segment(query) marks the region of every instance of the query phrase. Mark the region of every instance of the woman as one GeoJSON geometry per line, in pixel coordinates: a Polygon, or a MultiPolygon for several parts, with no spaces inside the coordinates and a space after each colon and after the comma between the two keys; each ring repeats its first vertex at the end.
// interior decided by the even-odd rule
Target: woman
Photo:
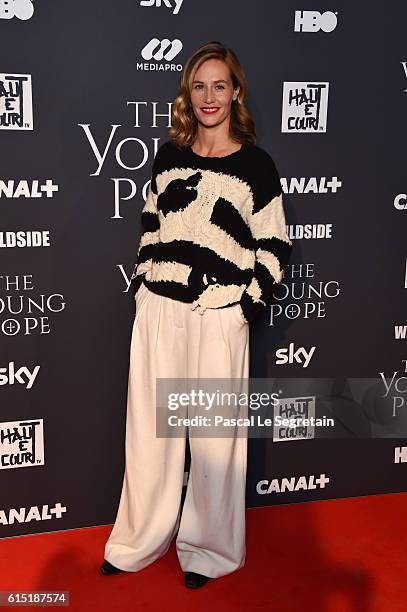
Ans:
{"type": "Polygon", "coordinates": [[[177,530],[176,549],[187,587],[198,588],[213,578],[229,574],[245,564],[245,499],[247,435],[227,434],[223,437],[196,437],[190,433],[191,466],[182,516],[180,505],[185,454],[185,434],[176,437],[156,435],[156,379],[249,379],[249,323],[265,311],[272,297],[273,284],[281,281],[293,245],[287,237],[279,176],[270,155],[255,144],[254,122],[244,104],[246,88],[243,70],[234,52],[218,42],[211,42],[198,49],[188,60],[180,79],[178,95],[173,105],[170,140],[160,146],[154,160],[151,182],[142,216],[143,231],[132,281],[136,291],[136,313],[131,344],[126,436],[126,469],[117,517],[105,549],[105,561],[100,571],[105,574],[143,569],[166,553],[177,530]]]}

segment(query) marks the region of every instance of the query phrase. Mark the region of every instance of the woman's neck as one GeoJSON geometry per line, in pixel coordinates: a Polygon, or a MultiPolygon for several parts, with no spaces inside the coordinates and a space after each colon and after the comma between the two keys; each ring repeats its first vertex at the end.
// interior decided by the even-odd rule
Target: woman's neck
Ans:
{"type": "Polygon", "coordinates": [[[240,149],[242,143],[234,141],[230,136],[229,131],[212,129],[198,129],[198,132],[194,142],[191,148],[193,152],[204,157],[207,157],[227,155],[234,153],[240,149]]]}
{"type": "Polygon", "coordinates": [[[224,156],[229,155],[237,151],[241,148],[241,143],[234,141],[230,139],[219,141],[219,139],[210,139],[204,138],[203,140],[198,136],[191,147],[192,151],[198,155],[211,157],[212,156],[224,156]]]}

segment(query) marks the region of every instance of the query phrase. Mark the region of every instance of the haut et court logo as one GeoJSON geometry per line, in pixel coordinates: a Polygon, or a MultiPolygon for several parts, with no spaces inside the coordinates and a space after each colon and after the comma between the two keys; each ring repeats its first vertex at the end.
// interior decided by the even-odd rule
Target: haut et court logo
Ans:
{"type": "Polygon", "coordinates": [[[0,129],[7,130],[33,130],[32,93],[31,75],[25,74],[10,74],[0,73],[0,129]]]}
{"type": "Polygon", "coordinates": [[[281,132],[286,133],[307,133],[326,132],[327,128],[327,118],[328,96],[329,82],[310,82],[284,82],[283,87],[282,120],[281,132]]]}

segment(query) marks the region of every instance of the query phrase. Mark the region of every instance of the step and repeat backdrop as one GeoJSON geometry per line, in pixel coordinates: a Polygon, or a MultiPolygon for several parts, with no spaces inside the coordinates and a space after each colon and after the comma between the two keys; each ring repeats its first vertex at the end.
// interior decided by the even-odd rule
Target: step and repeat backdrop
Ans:
{"type": "MultiPolygon", "coordinates": [[[[249,439],[247,507],[405,491],[407,471],[407,244],[407,180],[405,162],[407,99],[407,49],[404,44],[407,10],[401,1],[380,12],[370,4],[344,1],[324,3],[229,0],[198,3],[188,0],[97,0],[63,2],[16,0],[0,3],[0,509],[0,538],[113,523],[122,486],[129,349],[135,305],[130,281],[140,236],[140,219],[156,148],[168,138],[171,106],[177,92],[178,79],[188,57],[200,45],[217,39],[234,50],[244,66],[249,92],[247,104],[256,122],[258,144],[271,154],[279,171],[284,194],[288,235],[294,243],[292,256],[267,314],[250,327],[251,384],[278,394],[272,428],[257,427],[258,435],[249,439]],[[294,417],[308,417],[300,426],[294,417]]],[[[186,483],[190,458],[188,445],[184,470],[186,483]]]]}

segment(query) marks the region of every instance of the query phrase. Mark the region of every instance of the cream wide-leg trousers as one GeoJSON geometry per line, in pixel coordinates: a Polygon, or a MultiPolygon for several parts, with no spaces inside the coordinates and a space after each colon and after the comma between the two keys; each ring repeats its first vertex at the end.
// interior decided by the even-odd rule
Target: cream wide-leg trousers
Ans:
{"type": "Polygon", "coordinates": [[[105,559],[120,569],[131,572],[139,571],[164,555],[177,531],[176,550],[182,570],[196,572],[214,578],[231,573],[244,565],[246,556],[245,533],[245,496],[247,453],[247,429],[245,436],[213,437],[189,437],[191,456],[190,472],[182,514],[180,505],[183,485],[186,437],[156,437],[156,378],[249,378],[249,326],[244,319],[238,304],[220,309],[206,309],[204,314],[191,310],[191,305],[152,292],[142,283],[136,295],[136,310],[131,341],[125,447],[126,467],[119,506],[115,523],[105,547],[105,559]]]}

